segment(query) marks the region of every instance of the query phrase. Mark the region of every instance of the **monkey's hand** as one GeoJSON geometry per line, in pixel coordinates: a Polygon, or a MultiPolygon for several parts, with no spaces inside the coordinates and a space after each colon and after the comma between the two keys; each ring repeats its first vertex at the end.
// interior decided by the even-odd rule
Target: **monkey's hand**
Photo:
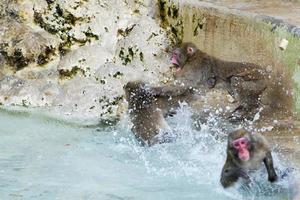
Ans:
{"type": "Polygon", "coordinates": [[[274,182],[278,180],[278,176],[275,174],[273,175],[268,177],[268,181],[270,182],[274,182]]]}
{"type": "Polygon", "coordinates": [[[210,89],[215,87],[216,83],[216,78],[214,77],[212,77],[208,79],[205,83],[205,86],[206,84],[209,89],[210,87],[210,89]]]}
{"type": "Polygon", "coordinates": [[[274,168],[273,163],[273,159],[271,153],[272,152],[267,152],[266,155],[266,157],[263,161],[266,167],[268,174],[268,179],[270,182],[274,182],[277,181],[278,177],[274,168]]]}

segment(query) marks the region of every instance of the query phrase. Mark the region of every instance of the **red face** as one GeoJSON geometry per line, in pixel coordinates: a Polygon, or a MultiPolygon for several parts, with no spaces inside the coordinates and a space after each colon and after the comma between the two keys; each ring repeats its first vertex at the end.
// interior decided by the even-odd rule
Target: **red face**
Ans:
{"type": "Polygon", "coordinates": [[[233,147],[238,151],[238,155],[239,159],[241,159],[243,161],[248,161],[250,158],[250,154],[248,148],[249,144],[249,140],[247,138],[243,137],[238,139],[237,139],[232,142],[233,147]]]}
{"type": "Polygon", "coordinates": [[[179,66],[180,65],[178,61],[178,56],[179,58],[178,53],[175,49],[172,54],[171,61],[172,64],[176,66],[179,66]]]}
{"type": "Polygon", "coordinates": [[[188,46],[184,48],[177,48],[172,52],[171,63],[176,67],[178,71],[182,69],[186,63],[188,59],[189,58],[194,55],[195,51],[195,48],[193,47],[188,46]]]}

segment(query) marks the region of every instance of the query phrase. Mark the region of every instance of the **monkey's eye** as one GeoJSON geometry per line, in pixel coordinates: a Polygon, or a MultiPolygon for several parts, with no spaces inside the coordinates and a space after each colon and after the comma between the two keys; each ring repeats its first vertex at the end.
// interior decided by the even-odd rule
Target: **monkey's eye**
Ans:
{"type": "Polygon", "coordinates": [[[237,148],[240,146],[239,141],[234,141],[233,144],[234,147],[237,148]]]}
{"type": "Polygon", "coordinates": [[[247,138],[242,138],[240,144],[243,145],[247,145],[249,142],[247,138]]]}

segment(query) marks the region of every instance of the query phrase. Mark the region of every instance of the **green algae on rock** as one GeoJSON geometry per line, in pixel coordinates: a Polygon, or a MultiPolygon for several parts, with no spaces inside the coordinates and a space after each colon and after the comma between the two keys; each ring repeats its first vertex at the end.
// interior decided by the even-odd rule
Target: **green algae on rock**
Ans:
{"type": "Polygon", "coordinates": [[[143,54],[135,44],[134,46],[130,46],[126,49],[123,47],[122,46],[119,52],[119,57],[122,61],[123,63],[121,64],[126,65],[127,65],[131,62],[134,60],[132,59],[139,58],[142,63],[144,59],[144,55],[143,54]]]}
{"type": "Polygon", "coordinates": [[[70,79],[74,77],[78,74],[80,74],[85,75],[85,71],[77,66],[74,66],[70,69],[72,70],[68,70],[60,69],[59,72],[59,78],[62,80],[66,79],[70,79]]]}

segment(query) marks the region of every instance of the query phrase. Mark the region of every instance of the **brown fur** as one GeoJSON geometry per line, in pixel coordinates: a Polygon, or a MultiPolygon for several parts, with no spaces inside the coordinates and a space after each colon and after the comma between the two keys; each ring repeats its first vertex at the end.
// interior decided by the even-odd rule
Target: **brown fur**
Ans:
{"type": "Polygon", "coordinates": [[[264,136],[258,133],[254,133],[252,134],[244,129],[238,129],[238,130],[231,132],[228,136],[227,152],[227,156],[226,161],[223,167],[220,182],[225,188],[230,186],[240,178],[238,177],[247,178],[247,172],[250,170],[256,170],[262,167],[262,163],[264,163],[267,169],[268,173],[268,178],[270,182],[277,180],[277,176],[274,168],[270,149],[267,141],[264,136]],[[250,141],[250,145],[248,149],[250,153],[250,159],[247,161],[243,161],[238,158],[237,151],[233,147],[231,142],[242,137],[246,137],[250,141]]]}
{"type": "Polygon", "coordinates": [[[161,132],[163,137],[163,132],[169,130],[169,127],[164,117],[164,112],[159,108],[158,101],[156,97],[154,92],[142,82],[128,82],[124,87],[126,99],[128,102],[129,115],[133,124],[132,130],[138,140],[144,145],[148,145],[150,146],[157,143],[164,142],[161,138],[157,137],[161,132]]]}
{"type": "MultiPolygon", "coordinates": [[[[173,51],[178,55],[178,61],[180,70],[175,75],[175,82],[178,82],[176,94],[178,90],[185,91],[192,88],[194,90],[212,88],[217,84],[225,86],[226,90],[240,103],[236,110],[240,112],[235,116],[238,120],[243,118],[243,116],[252,118],[254,115],[253,111],[257,111],[254,109],[259,107],[259,102],[260,96],[267,87],[266,81],[267,73],[261,66],[251,63],[225,61],[209,55],[206,53],[200,50],[192,43],[184,43],[173,51]],[[187,52],[188,47],[194,49],[193,54],[187,52]]],[[[175,89],[172,90],[175,94],[175,89]]]]}

